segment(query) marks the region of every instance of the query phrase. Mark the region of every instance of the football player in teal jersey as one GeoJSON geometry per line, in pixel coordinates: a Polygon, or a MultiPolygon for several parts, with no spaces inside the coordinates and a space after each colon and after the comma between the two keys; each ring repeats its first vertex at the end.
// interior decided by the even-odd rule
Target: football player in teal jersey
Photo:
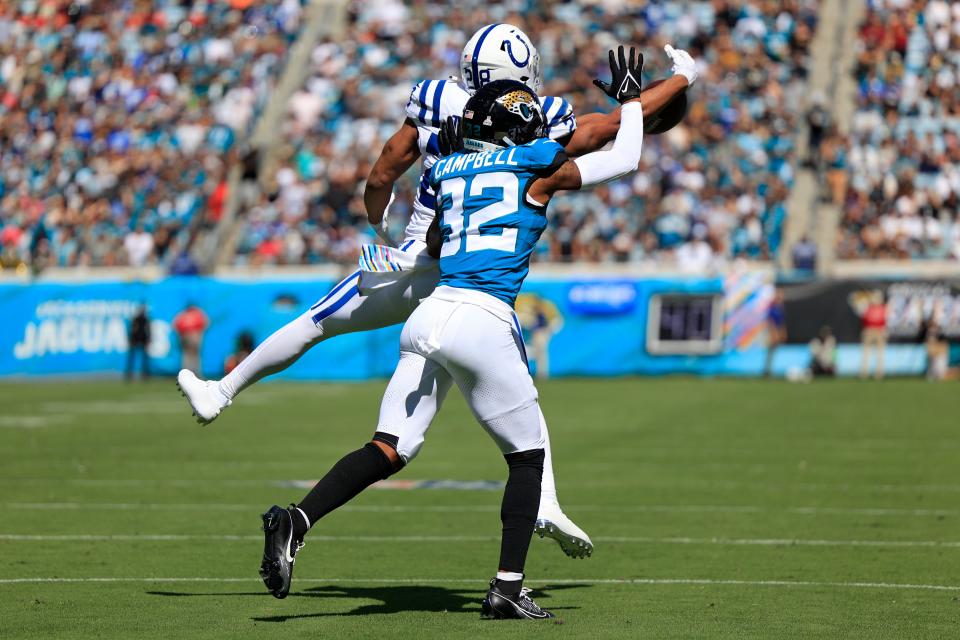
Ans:
{"type": "Polygon", "coordinates": [[[483,618],[543,619],[553,617],[531,599],[523,584],[525,562],[539,506],[546,433],[513,305],[528,270],[531,252],[546,225],[546,208],[554,193],[593,186],[635,171],[639,163],[644,124],[639,82],[642,59],[631,49],[629,59],[621,46],[617,59],[611,51],[612,82],[597,84],[621,104],[620,128],[611,148],[569,160],[561,144],[544,137],[545,118],[537,96],[522,82],[498,79],[483,86],[466,103],[461,120],[450,118],[442,125],[445,142],[456,152],[435,162],[429,178],[437,197],[436,214],[428,235],[429,250],[439,261],[439,285],[413,312],[402,330],[400,361],[383,397],[378,425],[371,442],[342,458],[299,504],[289,510],[274,505],[264,516],[265,546],[261,574],[267,587],[280,598],[289,590],[294,553],[312,525],[371,484],[396,472],[416,457],[446,389],[456,383],[478,421],[498,445],[509,467],[501,508],[502,536],[498,569],[481,607],[483,618]]]}

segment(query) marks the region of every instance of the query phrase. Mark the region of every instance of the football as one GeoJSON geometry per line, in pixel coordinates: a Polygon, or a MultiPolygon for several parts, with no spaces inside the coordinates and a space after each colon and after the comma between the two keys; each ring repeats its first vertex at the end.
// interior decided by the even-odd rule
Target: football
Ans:
{"type": "MultiPolygon", "coordinates": [[[[688,105],[686,89],[678,94],[659,111],[657,113],[645,118],[644,123],[644,133],[655,135],[665,133],[674,127],[682,121],[686,114],[688,105]]],[[[658,85],[665,80],[660,79],[650,83],[645,87],[648,89],[658,85]]]]}

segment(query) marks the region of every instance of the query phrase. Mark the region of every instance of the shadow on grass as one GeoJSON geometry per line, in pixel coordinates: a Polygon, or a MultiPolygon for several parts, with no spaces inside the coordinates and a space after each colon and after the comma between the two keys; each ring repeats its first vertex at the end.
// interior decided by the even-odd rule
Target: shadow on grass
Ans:
{"type": "MultiPolygon", "coordinates": [[[[258,622],[285,622],[290,620],[339,616],[361,616],[416,611],[427,612],[474,613],[479,615],[483,592],[469,588],[450,588],[426,585],[352,586],[325,585],[289,593],[290,598],[321,598],[329,600],[344,599],[374,600],[378,602],[360,605],[350,611],[305,613],[250,618],[258,622]]],[[[146,594],[167,597],[271,597],[265,592],[228,592],[210,593],[155,591],[147,591],[146,594]]],[[[564,584],[534,589],[531,595],[550,610],[576,609],[578,607],[549,607],[550,591],[587,588],[593,585],[587,584],[564,584]]]]}

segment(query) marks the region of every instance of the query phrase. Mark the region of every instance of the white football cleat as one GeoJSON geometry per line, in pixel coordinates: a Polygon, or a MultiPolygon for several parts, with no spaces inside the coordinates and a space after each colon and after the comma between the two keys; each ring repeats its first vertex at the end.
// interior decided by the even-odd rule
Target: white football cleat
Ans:
{"type": "Polygon", "coordinates": [[[565,554],[572,558],[580,558],[591,557],[593,550],[593,545],[588,535],[563,513],[558,503],[551,501],[540,505],[534,531],[542,538],[546,536],[557,541],[565,554]]]}
{"type": "Polygon", "coordinates": [[[203,425],[211,423],[221,412],[225,407],[230,405],[231,401],[225,398],[216,387],[217,382],[201,380],[190,370],[182,369],[177,376],[177,385],[181,393],[188,401],[198,422],[203,425]]]}

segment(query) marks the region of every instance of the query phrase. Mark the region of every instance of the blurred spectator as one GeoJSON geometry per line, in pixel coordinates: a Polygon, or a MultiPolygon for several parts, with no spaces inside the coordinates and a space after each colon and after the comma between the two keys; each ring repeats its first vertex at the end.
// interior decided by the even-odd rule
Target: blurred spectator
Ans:
{"type": "Polygon", "coordinates": [[[764,367],[764,377],[770,377],[772,373],[772,367],[776,348],[786,341],[786,330],[784,296],[782,291],[777,288],[768,308],[766,325],[767,335],[767,346],[764,367]]]}
{"type": "Polygon", "coordinates": [[[144,231],[142,225],[138,225],[136,229],[127,234],[124,240],[124,247],[126,251],[128,265],[137,267],[143,266],[152,255],[154,247],[153,235],[144,231]]]}
{"type": "Polygon", "coordinates": [[[927,357],[926,379],[935,381],[945,379],[948,371],[949,355],[949,344],[944,338],[939,324],[935,318],[929,317],[923,321],[918,338],[920,343],[924,345],[927,357]]]}
{"type": "Polygon", "coordinates": [[[816,270],[817,253],[817,249],[816,245],[806,234],[800,241],[795,244],[792,250],[792,259],[794,269],[812,272],[816,270]]]}
{"type": "Polygon", "coordinates": [[[173,327],[179,338],[181,349],[181,368],[189,370],[198,375],[202,375],[200,355],[203,335],[209,324],[208,318],[201,309],[191,302],[188,306],[174,318],[173,327]]]}
{"type": "Polygon", "coordinates": [[[887,310],[884,301],[884,296],[881,291],[877,290],[870,294],[862,313],[862,348],[860,378],[865,378],[869,375],[870,355],[872,351],[876,353],[876,362],[874,377],[880,380],[884,375],[884,354],[887,342],[887,310]]]}
{"type": "Polygon", "coordinates": [[[151,338],[150,321],[147,314],[147,309],[145,305],[140,305],[136,313],[131,320],[128,336],[128,350],[125,376],[128,381],[133,379],[136,358],[138,354],[141,366],[141,377],[145,380],[150,377],[149,366],[149,356],[148,352],[151,338]]]}
{"type": "Polygon", "coordinates": [[[826,184],[828,189],[827,200],[837,205],[843,204],[848,184],[847,161],[847,153],[843,137],[836,133],[832,135],[821,143],[821,158],[820,167],[825,173],[826,184]]]}
{"type": "Polygon", "coordinates": [[[825,105],[825,99],[822,92],[818,91],[813,94],[812,101],[813,105],[807,113],[806,118],[809,132],[808,147],[809,155],[807,161],[810,166],[819,168],[821,157],[821,147],[830,119],[830,115],[825,105]]]}
{"type": "Polygon", "coordinates": [[[170,274],[174,276],[193,276],[198,275],[200,270],[198,265],[191,255],[188,248],[184,248],[171,263],[170,268],[170,274]]]}
{"type": "Polygon", "coordinates": [[[836,374],[836,341],[830,326],[825,326],[820,329],[819,335],[810,342],[811,362],[810,369],[813,377],[834,377],[836,374]]]}
{"type": "Polygon", "coordinates": [[[707,230],[705,225],[699,224],[694,226],[693,232],[689,241],[681,245],[676,252],[677,263],[680,270],[685,273],[700,274],[706,273],[711,269],[714,259],[713,251],[710,245],[706,240],[707,230]]]}
{"type": "Polygon", "coordinates": [[[254,350],[254,336],[248,331],[244,331],[239,334],[237,338],[236,350],[226,358],[224,365],[224,375],[228,374],[254,350]]]}

